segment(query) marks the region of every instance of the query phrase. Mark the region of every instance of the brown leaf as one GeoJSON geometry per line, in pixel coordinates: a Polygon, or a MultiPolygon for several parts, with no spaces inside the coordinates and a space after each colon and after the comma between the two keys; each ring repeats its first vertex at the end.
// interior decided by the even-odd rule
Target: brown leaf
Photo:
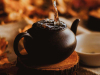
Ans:
{"type": "Polygon", "coordinates": [[[8,40],[7,42],[5,38],[0,38],[0,65],[2,65],[6,63],[9,63],[7,56],[7,53],[5,51],[8,44],[8,40]]]}
{"type": "Polygon", "coordinates": [[[32,27],[32,25],[28,25],[23,28],[25,29],[20,29],[19,27],[19,33],[20,33],[24,32],[32,27]]]}
{"type": "Polygon", "coordinates": [[[6,63],[9,63],[8,58],[4,58],[0,60],[0,65],[2,65],[6,63]]]}

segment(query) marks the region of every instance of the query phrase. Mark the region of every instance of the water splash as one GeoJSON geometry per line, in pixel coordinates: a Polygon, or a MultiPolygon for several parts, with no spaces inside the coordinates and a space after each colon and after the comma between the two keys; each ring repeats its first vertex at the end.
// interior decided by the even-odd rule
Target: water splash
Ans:
{"type": "Polygon", "coordinates": [[[54,25],[59,25],[59,19],[58,12],[56,4],[56,0],[52,0],[54,8],[54,25]]]}

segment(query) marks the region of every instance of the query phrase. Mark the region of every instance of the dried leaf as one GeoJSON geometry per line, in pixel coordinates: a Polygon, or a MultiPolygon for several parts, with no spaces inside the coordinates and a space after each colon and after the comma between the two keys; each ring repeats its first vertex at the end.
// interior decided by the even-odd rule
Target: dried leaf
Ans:
{"type": "Polygon", "coordinates": [[[19,27],[19,33],[24,32],[30,28],[32,27],[32,25],[28,25],[23,28],[25,29],[20,29],[19,27]]]}
{"type": "Polygon", "coordinates": [[[0,65],[2,65],[6,63],[9,63],[7,56],[7,53],[5,51],[8,44],[8,40],[7,42],[5,38],[0,38],[0,65]]]}
{"type": "Polygon", "coordinates": [[[9,63],[8,58],[4,58],[0,60],[0,65],[2,65],[6,63],[9,63]]]}

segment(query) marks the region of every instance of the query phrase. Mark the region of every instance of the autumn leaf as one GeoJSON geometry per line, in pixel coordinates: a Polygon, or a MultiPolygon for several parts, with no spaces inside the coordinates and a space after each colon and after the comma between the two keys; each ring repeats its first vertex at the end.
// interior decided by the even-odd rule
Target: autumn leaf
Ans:
{"type": "Polygon", "coordinates": [[[24,32],[32,27],[32,25],[28,25],[24,27],[24,29],[19,28],[19,33],[20,33],[24,32]]]}
{"type": "Polygon", "coordinates": [[[0,38],[0,65],[2,65],[6,63],[9,63],[7,56],[7,53],[5,51],[7,47],[8,43],[8,40],[7,42],[5,38],[0,38]]]}

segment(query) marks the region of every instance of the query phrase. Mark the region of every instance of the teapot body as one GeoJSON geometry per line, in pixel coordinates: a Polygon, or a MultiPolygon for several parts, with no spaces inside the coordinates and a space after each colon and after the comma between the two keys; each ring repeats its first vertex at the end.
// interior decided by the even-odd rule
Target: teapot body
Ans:
{"type": "Polygon", "coordinates": [[[29,33],[33,38],[33,40],[29,40],[31,39],[26,37],[24,39],[24,46],[27,52],[28,52],[29,58],[35,59],[37,61],[42,63],[42,61],[46,63],[51,63],[55,62],[54,63],[62,60],[68,57],[74,50],[76,46],[76,38],[74,34],[70,29],[67,28],[63,30],[54,31],[50,32],[46,31],[42,33],[42,31],[35,30],[35,31],[34,33],[33,29],[30,29],[26,32],[29,33]]]}

